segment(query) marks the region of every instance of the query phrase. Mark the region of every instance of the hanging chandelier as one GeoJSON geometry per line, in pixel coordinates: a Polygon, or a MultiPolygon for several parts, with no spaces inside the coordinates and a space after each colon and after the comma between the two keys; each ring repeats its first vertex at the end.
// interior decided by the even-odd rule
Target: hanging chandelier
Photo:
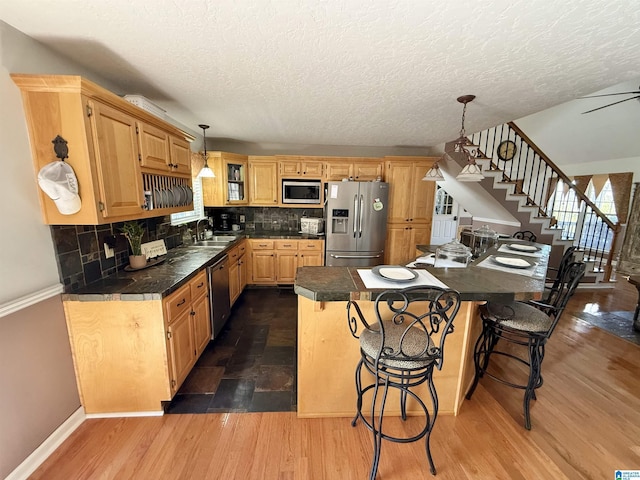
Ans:
{"type": "Polygon", "coordinates": [[[206,147],[206,130],[210,125],[200,124],[198,125],[203,131],[203,139],[204,151],[202,155],[204,161],[204,165],[200,172],[199,171],[198,177],[203,178],[214,178],[215,176],[214,172],[208,165],[208,155],[206,147]]]}
{"type": "Polygon", "coordinates": [[[462,154],[468,162],[457,176],[456,180],[465,182],[480,181],[484,178],[481,172],[481,167],[476,164],[476,159],[480,154],[479,147],[473,144],[466,136],[464,124],[467,104],[475,99],[475,95],[465,95],[457,98],[458,102],[463,104],[461,128],[459,137],[454,144],[454,152],[462,154]]]}

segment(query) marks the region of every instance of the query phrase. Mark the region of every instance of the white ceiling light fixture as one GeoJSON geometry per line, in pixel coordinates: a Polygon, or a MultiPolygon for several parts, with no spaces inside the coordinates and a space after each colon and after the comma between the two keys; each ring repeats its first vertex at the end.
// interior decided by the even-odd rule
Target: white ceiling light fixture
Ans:
{"type": "Polygon", "coordinates": [[[202,155],[204,161],[204,165],[198,175],[199,178],[215,178],[215,175],[211,168],[208,165],[208,156],[206,146],[206,130],[210,125],[200,124],[198,125],[203,131],[203,137],[204,151],[202,155]]]}
{"type": "Polygon", "coordinates": [[[428,171],[427,171],[421,181],[440,181],[444,180],[444,176],[443,176],[439,167],[439,161],[438,159],[428,171]]]}
{"type": "Polygon", "coordinates": [[[479,147],[471,143],[469,139],[466,137],[464,125],[467,104],[475,99],[475,95],[465,95],[457,98],[458,102],[463,104],[462,120],[460,134],[454,145],[454,152],[463,154],[467,161],[467,163],[462,170],[455,178],[459,181],[466,182],[481,181],[484,177],[481,172],[481,167],[477,165],[475,161],[479,154],[479,147]]]}

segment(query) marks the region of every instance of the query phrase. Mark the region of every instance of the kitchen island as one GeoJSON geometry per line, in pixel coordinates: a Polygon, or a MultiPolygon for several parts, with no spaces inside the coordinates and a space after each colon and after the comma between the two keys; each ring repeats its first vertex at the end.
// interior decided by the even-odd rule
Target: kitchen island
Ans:
{"type": "MultiPolygon", "coordinates": [[[[348,301],[357,300],[367,319],[375,318],[373,307],[375,298],[382,290],[368,289],[357,272],[360,267],[305,267],[298,269],[295,286],[298,299],[298,416],[303,418],[314,417],[350,417],[355,414],[356,398],[354,379],[355,369],[360,357],[358,341],[351,336],[347,321],[346,306],[348,301]]],[[[478,266],[490,256],[496,254],[496,246],[465,268],[445,268],[423,267],[450,288],[460,292],[462,304],[454,323],[455,331],[446,338],[443,370],[433,373],[439,399],[439,410],[441,414],[458,415],[466,392],[473,378],[473,348],[481,329],[477,306],[489,300],[500,301],[539,299],[543,291],[550,247],[538,244],[540,251],[535,272],[532,277],[478,266]]],[[[399,415],[401,411],[388,407],[400,404],[396,398],[391,398],[384,413],[399,415]]],[[[408,403],[408,411],[415,414],[421,410],[408,403]]],[[[430,247],[418,245],[418,253],[428,252],[430,247]]],[[[425,387],[424,391],[417,390],[421,398],[429,398],[425,387]]]]}

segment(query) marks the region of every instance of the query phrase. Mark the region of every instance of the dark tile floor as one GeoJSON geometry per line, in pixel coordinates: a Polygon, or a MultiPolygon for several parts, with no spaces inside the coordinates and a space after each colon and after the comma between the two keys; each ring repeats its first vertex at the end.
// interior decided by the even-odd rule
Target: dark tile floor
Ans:
{"type": "Polygon", "coordinates": [[[234,306],[228,322],[220,336],[209,344],[171,403],[165,409],[167,414],[187,413],[296,411],[296,354],[297,332],[297,298],[292,289],[268,288],[253,288],[245,290],[234,306]]]}

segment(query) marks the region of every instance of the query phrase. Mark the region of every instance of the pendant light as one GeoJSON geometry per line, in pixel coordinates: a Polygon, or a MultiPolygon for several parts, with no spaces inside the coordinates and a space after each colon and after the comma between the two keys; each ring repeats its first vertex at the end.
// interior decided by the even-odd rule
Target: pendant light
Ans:
{"type": "Polygon", "coordinates": [[[204,165],[198,175],[199,178],[213,178],[216,176],[212,170],[208,165],[208,156],[206,146],[206,130],[210,125],[200,124],[198,125],[203,131],[203,137],[204,151],[202,155],[204,161],[204,165]]]}
{"type": "Polygon", "coordinates": [[[460,134],[454,145],[454,152],[463,154],[467,161],[467,163],[462,170],[457,176],[456,180],[465,182],[480,181],[485,178],[481,172],[481,167],[477,165],[475,160],[479,154],[479,147],[471,143],[469,139],[466,137],[464,125],[467,104],[475,99],[475,95],[465,95],[457,98],[458,102],[463,104],[462,120],[460,134]]]}
{"type": "Polygon", "coordinates": [[[439,167],[439,161],[438,159],[428,171],[427,171],[421,181],[444,181],[444,176],[443,176],[439,167]]]}

